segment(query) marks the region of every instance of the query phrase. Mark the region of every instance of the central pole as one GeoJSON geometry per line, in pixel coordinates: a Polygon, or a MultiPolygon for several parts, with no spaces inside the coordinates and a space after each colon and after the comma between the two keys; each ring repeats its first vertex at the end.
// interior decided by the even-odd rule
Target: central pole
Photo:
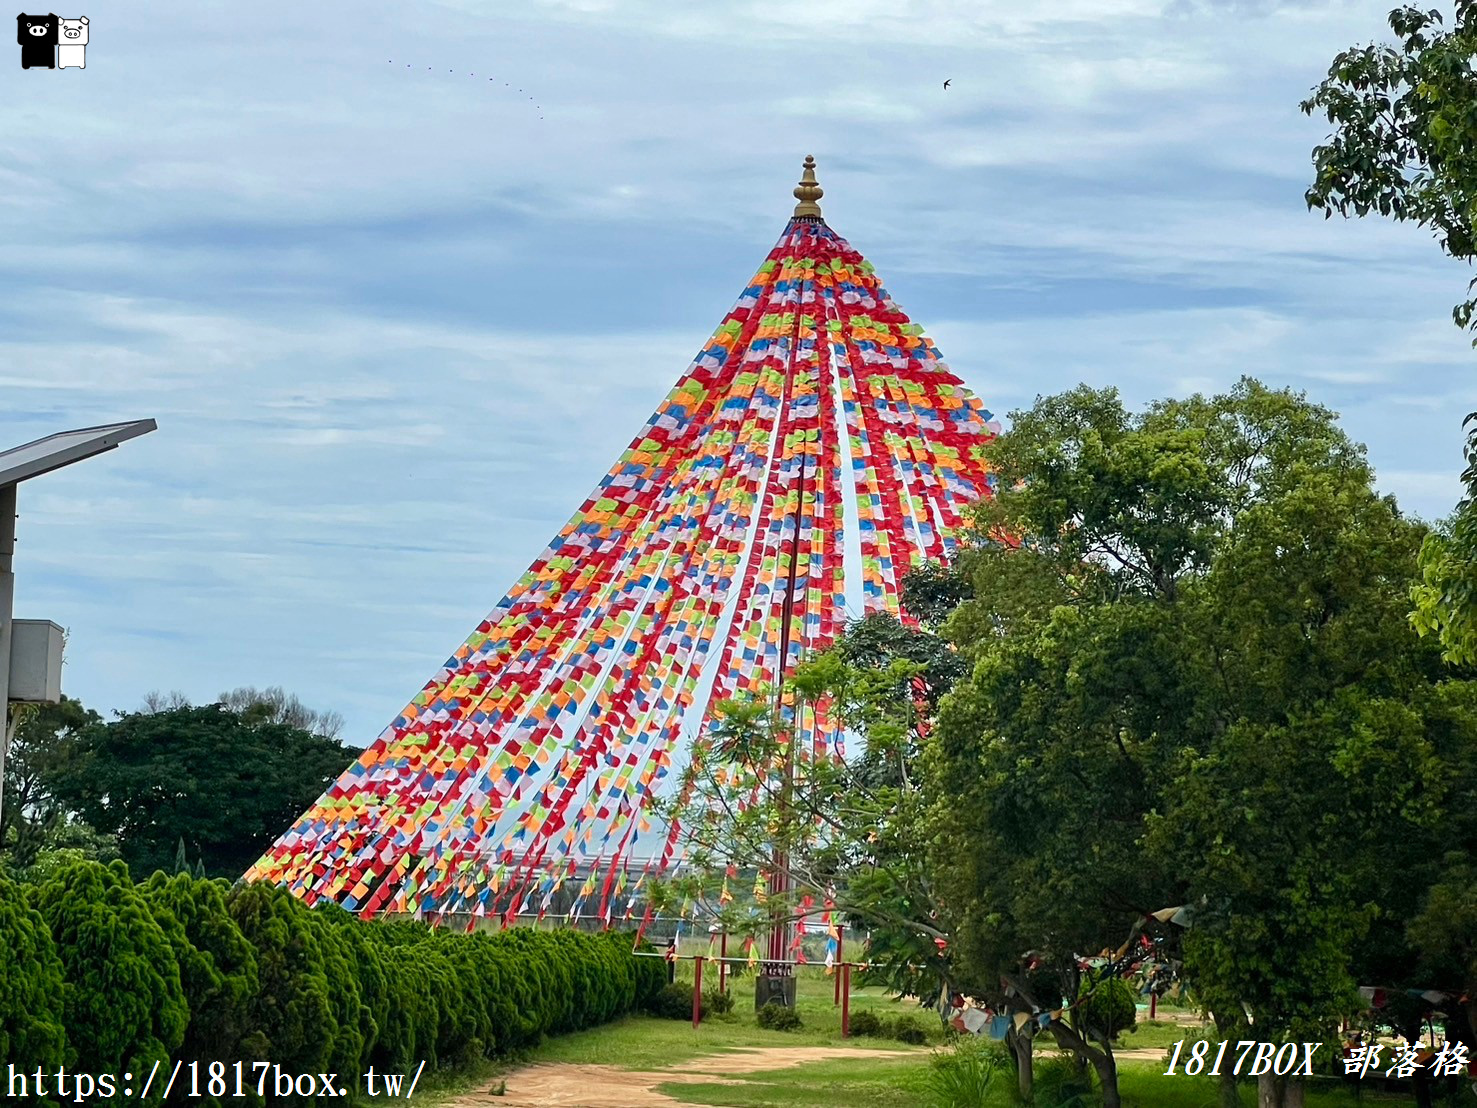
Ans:
{"type": "MultiPolygon", "coordinates": [[[[801,472],[792,520],[793,532],[790,538],[790,570],[784,589],[784,604],[780,608],[780,674],[775,692],[775,717],[784,722],[784,673],[790,661],[790,628],[795,617],[795,579],[798,575],[801,556],[801,523],[805,509],[805,455],[801,454],[801,472]]],[[[774,852],[774,875],[776,892],[790,892],[790,859],[783,837],[789,828],[787,820],[795,791],[795,749],[796,735],[801,727],[801,705],[795,705],[795,718],[784,736],[784,780],[780,784],[780,825],[781,839],[774,852]]],[[[788,955],[791,925],[787,911],[770,936],[770,958],[779,961],[788,955]]]]}
{"type": "MultiPolygon", "coordinates": [[[[771,888],[776,905],[770,936],[769,957],[774,964],[788,961],[793,928],[788,909],[781,898],[790,891],[789,859],[784,837],[789,833],[789,817],[793,796],[797,733],[799,729],[801,708],[797,703],[795,718],[785,730],[785,754],[783,776],[780,788],[779,820],[780,841],[776,843],[771,888]]],[[[785,597],[782,605],[775,713],[778,721],[784,726],[784,683],[790,652],[801,526],[803,520],[807,456],[801,452],[796,503],[791,519],[792,531],[785,597]]]]}
{"type": "MultiPolygon", "coordinates": [[[[771,926],[768,945],[769,964],[763,968],[756,989],[756,1002],[762,1004],[774,998],[791,1007],[795,996],[794,968],[788,963],[793,927],[786,901],[791,887],[790,861],[786,840],[790,832],[790,811],[792,807],[796,758],[795,749],[802,708],[797,704],[794,719],[787,724],[784,719],[784,685],[790,650],[801,526],[804,516],[807,458],[804,431],[800,432],[798,493],[791,517],[792,532],[788,570],[782,606],[774,713],[777,727],[786,744],[778,804],[778,837],[772,850],[771,893],[771,926]]],[[[800,184],[793,190],[797,201],[793,220],[820,223],[823,215],[817,202],[824,193],[816,181],[814,157],[806,156],[800,184]]],[[[796,358],[800,337],[798,331],[789,358],[777,428],[780,434],[796,432],[791,410],[796,358]]],[[[787,445],[781,438],[780,449],[787,445]]]]}

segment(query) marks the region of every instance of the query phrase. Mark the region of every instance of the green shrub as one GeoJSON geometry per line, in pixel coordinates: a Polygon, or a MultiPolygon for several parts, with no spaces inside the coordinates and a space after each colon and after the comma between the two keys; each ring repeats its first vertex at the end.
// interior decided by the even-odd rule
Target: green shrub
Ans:
{"type": "Polygon", "coordinates": [[[38,1066],[50,1071],[67,1062],[64,1023],[65,973],[45,919],[26,902],[20,887],[0,876],[0,1060],[31,1072],[38,1066]]]}
{"type": "Polygon", "coordinates": [[[705,1011],[710,1011],[716,1015],[726,1015],[731,1013],[734,1007],[734,1001],[731,993],[723,992],[713,989],[704,993],[703,1004],[705,1011]]]}
{"type": "MultiPolygon", "coordinates": [[[[123,865],[86,862],[65,866],[37,885],[17,886],[0,877],[0,1062],[147,1072],[154,1062],[273,1062],[286,1072],[352,1075],[372,1064],[384,1072],[410,1072],[423,1060],[435,1068],[518,1052],[551,1035],[589,1027],[659,1001],[690,1019],[691,984],[664,991],[664,963],[633,956],[631,934],[531,930],[455,934],[408,922],[366,922],[329,903],[310,908],[281,888],[261,884],[229,887],[222,881],[161,872],[135,887],[123,865]]],[[[204,1088],[185,1098],[206,1108],[221,1104],[204,1088]]],[[[270,1102],[291,1105],[312,1101],[287,1096],[270,1102]]]]}
{"type": "MultiPolygon", "coordinates": [[[[226,908],[226,881],[194,878],[186,873],[170,876],[160,870],[139,886],[139,894],[174,949],[189,1018],[176,1058],[183,1062],[199,1062],[203,1068],[214,1061],[266,1059],[266,1041],[251,1019],[251,1003],[257,992],[257,956],[226,908]]],[[[170,1104],[220,1105],[223,1101],[210,1095],[194,1098],[185,1083],[177,1083],[170,1095],[170,1104]]]]}
{"type": "Polygon", "coordinates": [[[329,1041],[325,1064],[329,1072],[351,1074],[363,1071],[377,1029],[370,1010],[362,1001],[361,976],[372,973],[371,966],[358,949],[355,918],[336,905],[328,904],[306,911],[305,917],[318,946],[327,985],[332,1017],[333,1033],[329,1041]]]}
{"type": "Polygon", "coordinates": [[[991,1103],[990,1094],[996,1073],[1008,1063],[1001,1045],[972,1035],[956,1040],[952,1050],[935,1054],[931,1061],[927,1085],[933,1108],[984,1108],[991,1103]]]}
{"type": "MultiPolygon", "coordinates": [[[[266,1060],[266,1041],[252,1021],[250,1006],[259,988],[255,952],[230,916],[225,898],[229,886],[223,881],[198,879],[183,873],[171,876],[159,871],[138,887],[144,902],[169,939],[174,950],[189,1018],[184,1038],[176,1057],[185,1062],[197,1061],[207,1066],[211,1061],[266,1060]]],[[[177,1083],[171,1095],[171,1103],[221,1103],[217,1098],[193,1099],[183,1083],[177,1083]]]]}
{"type": "MultiPolygon", "coordinates": [[[[639,1010],[647,1009],[654,997],[666,986],[666,965],[663,960],[648,956],[631,958],[635,981],[635,993],[633,1007],[639,1010]]],[[[607,935],[612,942],[629,948],[633,938],[629,935],[612,932],[607,935]]],[[[636,949],[647,955],[654,952],[649,942],[644,941],[636,949]]]]}
{"type": "Polygon", "coordinates": [[[1098,1102],[1094,1092],[1091,1078],[1071,1059],[1058,1057],[1040,1060],[1035,1063],[1033,1087],[1034,1101],[1038,1108],[1089,1108],[1098,1102]]]}
{"type": "Polygon", "coordinates": [[[870,1037],[878,1037],[884,1035],[884,1028],[883,1021],[873,1012],[869,1010],[862,1010],[849,1014],[849,1034],[853,1036],[870,1037]]]}
{"type": "Polygon", "coordinates": [[[1132,987],[1120,978],[1114,977],[1094,982],[1084,980],[1080,995],[1091,994],[1081,1006],[1082,1014],[1087,1025],[1103,1033],[1111,1040],[1135,1027],[1137,1015],[1136,995],[1132,987]]]}
{"type": "Polygon", "coordinates": [[[803,1024],[797,1010],[772,1001],[759,1009],[755,1018],[759,1027],[770,1030],[785,1031],[799,1030],[803,1024]]]}
{"type": "Polygon", "coordinates": [[[386,1029],[377,1039],[374,1054],[380,1067],[389,1072],[405,1072],[423,1058],[431,1067],[440,1063],[436,1048],[436,1034],[440,1020],[438,1005],[441,996],[427,984],[424,965],[411,949],[399,946],[374,944],[379,946],[379,957],[385,974],[389,1007],[394,1014],[386,1029]]]}
{"type": "Polygon", "coordinates": [[[327,974],[315,930],[308,920],[309,909],[286,891],[262,883],[234,887],[227,900],[230,915],[256,953],[260,988],[249,1006],[250,1019],[263,1037],[264,1057],[287,1071],[299,1073],[327,1071],[329,1052],[337,1034],[327,974]]]}
{"type": "Polygon", "coordinates": [[[889,1037],[901,1042],[914,1045],[922,1045],[928,1042],[928,1032],[924,1025],[915,1017],[911,1015],[899,1015],[888,1022],[886,1030],[889,1037]]]}
{"type": "MultiPolygon", "coordinates": [[[[679,981],[665,986],[653,999],[649,1007],[651,1014],[660,1018],[691,1020],[693,1004],[693,985],[679,981]]],[[[700,1014],[706,1016],[706,999],[700,1003],[700,1014]]]]}
{"type": "MultiPolygon", "coordinates": [[[[92,1071],[149,1071],[156,1060],[166,1067],[182,1043],[189,1017],[174,948],[169,937],[155,920],[121,860],[107,866],[94,862],[77,863],[59,870],[32,892],[35,906],[48,925],[67,979],[63,1009],[66,1034],[77,1065],[92,1071]]],[[[157,1103],[162,1089],[154,1089],[148,1103],[157,1103]]]]}
{"type": "Polygon", "coordinates": [[[358,1035],[361,1040],[360,1056],[355,1070],[348,1072],[362,1072],[372,1063],[382,1070],[394,1070],[391,1062],[405,1059],[402,1022],[395,1006],[381,948],[370,939],[375,929],[333,903],[314,907],[309,915],[322,925],[319,936],[325,947],[336,941],[343,956],[348,960],[358,991],[358,1035]]]}
{"type": "Polygon", "coordinates": [[[509,1052],[538,1043],[542,1020],[546,1018],[536,999],[530,996],[530,982],[542,982],[541,966],[530,958],[517,973],[510,969],[511,954],[497,938],[486,934],[463,936],[436,932],[421,950],[434,957],[434,986],[438,994],[438,1022],[435,1053],[443,1065],[462,1065],[478,1057],[509,1052]]]}

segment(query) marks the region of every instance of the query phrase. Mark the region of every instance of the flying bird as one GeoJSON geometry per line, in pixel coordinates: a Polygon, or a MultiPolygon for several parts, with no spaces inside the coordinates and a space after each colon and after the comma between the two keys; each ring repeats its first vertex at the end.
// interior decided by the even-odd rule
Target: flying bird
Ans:
{"type": "Polygon", "coordinates": [[[943,83],[943,87],[946,91],[948,89],[951,83],[951,79],[946,79],[943,83]]]}

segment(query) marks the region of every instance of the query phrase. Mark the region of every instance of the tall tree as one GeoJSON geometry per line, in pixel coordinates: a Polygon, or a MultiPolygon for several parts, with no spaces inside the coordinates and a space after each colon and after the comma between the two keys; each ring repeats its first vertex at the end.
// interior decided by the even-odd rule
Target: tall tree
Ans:
{"type": "MultiPolygon", "coordinates": [[[[342,714],[334,710],[309,708],[296,694],[289,694],[280,686],[261,687],[241,686],[219,695],[216,702],[252,723],[277,723],[333,739],[340,738],[345,724],[342,714]]],[[[178,689],[166,693],[153,689],[145,696],[141,709],[145,713],[154,714],[192,706],[192,700],[178,689]]]]}
{"type": "MultiPolygon", "coordinates": [[[[871,975],[894,990],[935,1003],[950,982],[949,956],[924,851],[919,754],[936,702],[963,673],[963,660],[925,626],[906,626],[896,618],[879,612],[852,623],[829,650],[804,662],[786,682],[786,712],[776,714],[772,692],[717,706],[719,722],[712,745],[699,748],[685,774],[685,787],[665,812],[681,825],[688,877],[653,889],[659,907],[687,905],[721,921],[730,934],[756,936],[777,920],[791,920],[827,910],[868,932],[871,975]],[[846,754],[828,742],[820,750],[791,750],[787,721],[799,713],[818,713],[834,739],[850,736],[846,754]],[[765,883],[777,852],[785,857],[792,888],[782,895],[765,883]]],[[[905,582],[904,604],[927,607],[922,598],[944,595],[950,586],[941,567],[928,567],[905,582]]]]}
{"type": "Polygon", "coordinates": [[[262,689],[251,686],[243,686],[221,694],[218,699],[226,708],[239,714],[247,721],[280,724],[332,739],[340,739],[345,723],[343,716],[337,711],[312,709],[305,705],[296,694],[288,694],[281,686],[272,686],[262,689]]]}
{"type": "MultiPolygon", "coordinates": [[[[1333,414],[1294,395],[1244,381],[1227,395],[1162,402],[1131,416],[1111,391],[1080,390],[1038,401],[991,447],[1002,493],[981,509],[984,531],[1020,535],[1020,547],[988,546],[975,555],[973,592],[944,627],[974,663],[970,678],[945,699],[929,761],[942,899],[962,964],[988,992],[1003,975],[1039,1009],[1058,1009],[1085,989],[1079,953],[1113,945],[1158,909],[1189,902],[1199,909],[1185,942],[1184,971],[1232,1038],[1251,1011],[1258,1034],[1315,1036],[1352,1011],[1363,968],[1351,955],[1376,919],[1411,919],[1436,875],[1430,865],[1372,881],[1383,861],[1454,841],[1473,849],[1471,763],[1477,732],[1448,707],[1472,691],[1409,626],[1405,601],[1423,531],[1376,494],[1362,451],[1339,431],[1333,414]],[[1337,831],[1343,848],[1329,858],[1329,836],[1337,831]]],[[[1071,1006],[1047,1030],[1098,1072],[1108,1105],[1117,1102],[1111,1040],[1071,1006]]],[[[1263,1089],[1271,1105],[1301,1103],[1297,1086],[1263,1089]]]]}
{"type": "Polygon", "coordinates": [[[32,865],[49,840],[68,819],[65,808],[50,786],[50,775],[71,760],[77,736],[87,728],[101,722],[101,717],[76,700],[64,696],[58,704],[19,705],[12,709],[17,718],[13,740],[5,766],[3,807],[0,811],[0,848],[13,866],[23,869],[32,865]]]}
{"type": "Polygon", "coordinates": [[[1467,467],[1462,476],[1467,493],[1453,513],[1426,537],[1420,555],[1421,578],[1411,591],[1415,609],[1412,619],[1421,635],[1433,635],[1443,648],[1443,656],[1452,663],[1477,664],[1477,413],[1468,416],[1468,426],[1472,428],[1466,446],[1467,467]]]}
{"type": "Polygon", "coordinates": [[[189,857],[201,859],[209,876],[238,877],[353,759],[357,752],[334,740],[279,723],[250,721],[217,705],[121,715],[116,721],[90,726],[77,737],[74,756],[46,778],[53,793],[91,825],[117,837],[124,860],[139,875],[170,868],[181,841],[189,857]]]}
{"type": "MultiPolygon", "coordinates": [[[[1335,57],[1326,77],[1300,106],[1306,114],[1323,113],[1335,131],[1313,151],[1315,178],[1305,197],[1310,208],[1344,216],[1377,214],[1430,229],[1444,254],[1469,263],[1477,256],[1477,78],[1471,63],[1477,52],[1477,3],[1457,0],[1449,29],[1442,11],[1403,6],[1390,12],[1388,21],[1397,41],[1349,48],[1335,57]]],[[[1420,559],[1422,579],[1414,588],[1415,622],[1422,634],[1435,634],[1450,662],[1477,664],[1477,412],[1467,416],[1465,497],[1450,520],[1427,537],[1420,559]]],[[[1476,278],[1468,286],[1469,297],[1452,310],[1454,322],[1465,328],[1477,328],[1476,278]]]]}

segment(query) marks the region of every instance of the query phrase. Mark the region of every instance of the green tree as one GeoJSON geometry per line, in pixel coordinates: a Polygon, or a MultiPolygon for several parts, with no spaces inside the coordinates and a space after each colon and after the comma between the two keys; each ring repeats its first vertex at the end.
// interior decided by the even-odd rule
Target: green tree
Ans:
{"type": "Polygon", "coordinates": [[[1471,1057],[1477,1057],[1477,868],[1470,852],[1454,851],[1444,856],[1440,880],[1430,886],[1420,912],[1409,922],[1408,933],[1420,956],[1418,971],[1423,981],[1437,983],[1457,1000],[1461,1013],[1449,1012],[1448,1034],[1466,1044],[1471,1057]],[[1465,1029],[1461,1025],[1459,1015],[1465,1016],[1465,1029]]]}
{"type": "Polygon", "coordinates": [[[1083,983],[1079,997],[1081,1001],[1081,1021],[1089,1036],[1099,1041],[1113,1041],[1137,1025],[1137,999],[1134,991],[1121,977],[1109,976],[1097,981],[1090,975],[1083,983]]]}
{"type": "MultiPolygon", "coordinates": [[[[693,876],[652,888],[659,910],[688,910],[719,921],[730,934],[762,941],[771,926],[822,911],[828,903],[835,918],[868,931],[869,980],[935,1003],[950,981],[947,935],[939,921],[926,858],[922,820],[925,811],[918,760],[935,703],[964,672],[962,659],[926,627],[908,627],[890,615],[874,614],[852,623],[829,650],[802,663],[787,681],[783,710],[776,713],[773,693],[719,704],[713,741],[698,748],[685,776],[685,788],[666,814],[683,828],[684,857],[693,876]],[[830,749],[804,750],[790,741],[795,720],[818,718],[834,733],[849,733],[852,748],[843,759],[830,749]],[[779,857],[791,887],[782,893],[769,885],[779,857]],[[747,890],[758,878],[758,896],[747,890]]],[[[941,567],[928,567],[907,581],[930,596],[947,595],[948,575],[941,567]]]]}
{"type": "Polygon", "coordinates": [[[238,877],[353,759],[356,752],[341,743],[281,724],[249,722],[217,705],[123,715],[113,722],[89,726],[77,737],[72,758],[47,776],[53,793],[92,826],[117,837],[123,858],[139,873],[171,869],[180,842],[188,855],[202,859],[207,875],[238,877]]]}
{"type": "Polygon", "coordinates": [[[1463,478],[1468,492],[1452,514],[1426,537],[1419,559],[1421,578],[1410,591],[1414,604],[1413,623],[1422,635],[1433,635],[1443,648],[1443,655],[1449,662],[1466,665],[1477,664],[1477,438],[1469,438],[1466,449],[1469,464],[1463,478]]]}
{"type": "Polygon", "coordinates": [[[15,731],[5,764],[3,805],[0,809],[0,850],[14,869],[24,869],[34,864],[40,851],[53,845],[56,832],[68,821],[67,809],[51,787],[51,776],[72,757],[78,736],[87,728],[101,722],[101,717],[74,699],[65,697],[57,704],[13,705],[15,731]]]}
{"type": "MultiPolygon", "coordinates": [[[[1336,130],[1313,153],[1315,178],[1306,195],[1308,206],[1332,214],[1365,216],[1374,213],[1431,229],[1444,253],[1470,262],[1477,253],[1477,86],[1470,63],[1477,50],[1477,7],[1468,0],[1458,0],[1450,30],[1440,10],[1404,6],[1391,11],[1387,20],[1398,42],[1351,47],[1335,57],[1326,77],[1300,106],[1306,114],[1322,113],[1336,130]]],[[[1469,299],[1452,310],[1454,320],[1464,328],[1473,324],[1477,299],[1469,299]]]]}
{"type": "MultiPolygon", "coordinates": [[[[1335,128],[1326,142],[1313,150],[1315,178],[1305,197],[1310,208],[1346,217],[1376,214],[1428,228],[1445,254],[1470,263],[1477,255],[1477,86],[1470,61],[1477,52],[1477,4],[1458,0],[1449,29],[1441,10],[1403,6],[1392,11],[1387,19],[1397,41],[1349,48],[1335,57],[1326,77],[1300,106],[1306,114],[1322,113],[1335,128]]],[[[1422,634],[1435,634],[1449,661],[1471,665],[1477,661],[1477,412],[1467,417],[1465,497],[1450,520],[1428,535],[1420,557],[1421,579],[1412,590],[1415,622],[1422,634]]],[[[1477,328],[1477,298],[1470,297],[1453,309],[1453,321],[1466,328],[1477,328]]]]}
{"type": "MultiPolygon", "coordinates": [[[[1163,402],[1130,416],[1113,392],[1084,389],[1039,401],[990,447],[1002,493],[981,508],[980,531],[1017,536],[1020,545],[989,544],[972,554],[973,591],[944,627],[974,664],[970,677],[945,699],[928,759],[939,881],[960,964],[986,995],[1003,976],[1033,1009],[1054,1009],[1083,990],[1078,952],[1115,947],[1156,909],[1189,902],[1201,907],[1184,946],[1184,973],[1229,1034],[1252,1011],[1258,1034],[1320,1036],[1352,1010],[1361,967],[1350,954],[1378,919],[1412,917],[1431,868],[1380,878],[1383,861],[1453,839],[1471,847],[1470,821],[1456,814],[1476,801],[1465,782],[1475,734],[1444,706],[1449,673],[1409,624],[1405,599],[1423,532],[1373,491],[1371,470],[1328,411],[1246,380],[1225,396],[1163,402]]],[[[1109,1036],[1085,1035],[1071,1017],[1051,1020],[1048,1032],[1097,1072],[1108,1105],[1118,1100],[1109,1036]]],[[[1271,1088],[1269,1103],[1297,1103],[1298,1088],[1271,1088]]]]}

